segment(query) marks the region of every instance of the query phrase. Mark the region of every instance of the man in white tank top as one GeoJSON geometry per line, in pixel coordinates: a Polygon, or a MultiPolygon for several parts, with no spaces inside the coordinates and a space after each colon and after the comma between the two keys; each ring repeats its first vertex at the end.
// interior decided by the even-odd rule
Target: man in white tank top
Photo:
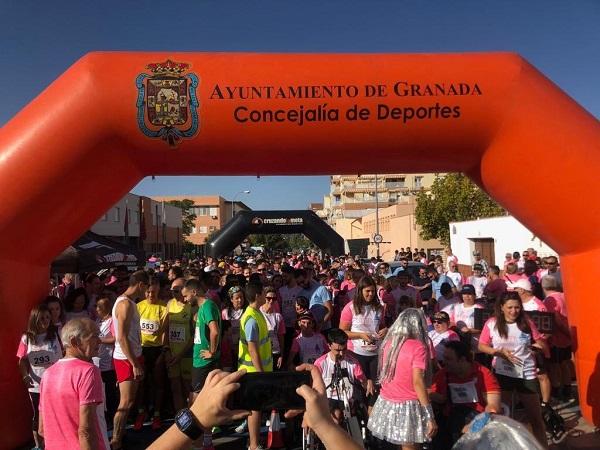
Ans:
{"type": "Polygon", "coordinates": [[[115,449],[120,449],[128,414],[135,401],[138,385],[143,378],[143,374],[140,320],[135,301],[143,298],[149,285],[149,275],[143,271],[136,271],[130,276],[129,287],[115,302],[112,312],[115,334],[115,346],[113,354],[113,360],[119,385],[120,397],[119,407],[114,417],[114,426],[111,447],[115,449]]]}

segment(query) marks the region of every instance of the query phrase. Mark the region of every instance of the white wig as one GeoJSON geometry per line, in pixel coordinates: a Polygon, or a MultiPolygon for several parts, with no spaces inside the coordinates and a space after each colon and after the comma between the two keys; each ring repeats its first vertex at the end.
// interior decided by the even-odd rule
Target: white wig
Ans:
{"type": "Polygon", "coordinates": [[[390,381],[394,376],[398,355],[404,343],[408,339],[414,339],[419,341],[425,346],[426,352],[426,364],[425,379],[427,384],[431,384],[432,372],[432,357],[430,349],[430,341],[427,331],[427,325],[423,311],[417,308],[408,308],[401,312],[397,319],[389,329],[382,343],[379,348],[379,383],[390,381]]]}

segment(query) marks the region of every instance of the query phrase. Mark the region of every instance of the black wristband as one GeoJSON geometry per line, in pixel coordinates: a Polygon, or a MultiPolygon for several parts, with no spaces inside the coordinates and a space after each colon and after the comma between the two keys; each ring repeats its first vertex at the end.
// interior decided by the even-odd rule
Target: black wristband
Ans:
{"type": "Polygon", "coordinates": [[[192,440],[197,440],[202,436],[203,432],[202,426],[190,409],[186,408],[180,410],[175,417],[175,423],[179,430],[192,440]]]}

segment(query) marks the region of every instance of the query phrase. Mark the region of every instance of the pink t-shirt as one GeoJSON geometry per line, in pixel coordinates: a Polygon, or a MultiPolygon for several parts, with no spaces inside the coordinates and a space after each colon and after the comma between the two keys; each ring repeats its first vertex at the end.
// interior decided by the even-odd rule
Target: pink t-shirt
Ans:
{"type": "MultiPolygon", "coordinates": [[[[427,351],[423,343],[417,340],[410,339],[406,340],[399,352],[394,375],[391,381],[383,382],[381,389],[381,394],[384,399],[395,403],[399,403],[411,400],[419,400],[413,386],[412,368],[416,368],[425,370],[426,366],[427,351]]],[[[389,347],[384,350],[384,361],[386,357],[389,347]]]]}
{"type": "Polygon", "coordinates": [[[309,337],[300,334],[292,341],[291,352],[298,354],[302,363],[308,363],[312,364],[321,356],[326,352],[328,348],[327,343],[323,335],[319,333],[316,333],[309,337]]]}
{"type": "Polygon", "coordinates": [[[78,433],[80,405],[96,404],[97,416],[95,423],[97,440],[96,445],[99,450],[108,450],[107,436],[103,414],[103,386],[100,371],[94,364],[75,358],[68,358],[60,360],[45,371],[40,386],[40,413],[43,419],[45,446],[46,450],[80,449],[78,433]]]}
{"type": "Polygon", "coordinates": [[[568,328],[567,313],[567,309],[563,293],[559,292],[553,292],[544,300],[544,304],[546,307],[548,312],[555,312],[555,323],[562,325],[562,329],[556,326],[554,332],[550,338],[551,345],[562,348],[569,346],[572,342],[571,335],[564,330],[568,328]]]}
{"type": "Polygon", "coordinates": [[[383,308],[375,309],[369,305],[365,305],[362,314],[355,314],[353,303],[347,303],[341,313],[340,320],[340,324],[345,324],[350,326],[350,331],[355,332],[362,332],[373,336],[373,342],[366,342],[361,339],[352,339],[348,341],[348,349],[357,354],[368,356],[372,356],[377,355],[379,342],[375,337],[377,333],[384,325],[384,313],[383,308]]]}

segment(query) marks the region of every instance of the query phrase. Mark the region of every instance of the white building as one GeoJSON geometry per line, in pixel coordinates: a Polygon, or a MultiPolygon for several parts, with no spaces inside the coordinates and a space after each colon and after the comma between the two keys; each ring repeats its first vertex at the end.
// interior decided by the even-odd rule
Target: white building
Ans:
{"type": "Polygon", "coordinates": [[[516,251],[522,253],[524,249],[532,248],[537,251],[538,256],[542,257],[558,254],[554,250],[512,216],[504,216],[461,222],[453,222],[449,224],[451,245],[452,251],[458,258],[459,264],[471,265],[473,261],[473,254],[475,250],[480,251],[482,256],[488,263],[497,265],[502,269],[506,253],[512,253],[516,251]]]}

